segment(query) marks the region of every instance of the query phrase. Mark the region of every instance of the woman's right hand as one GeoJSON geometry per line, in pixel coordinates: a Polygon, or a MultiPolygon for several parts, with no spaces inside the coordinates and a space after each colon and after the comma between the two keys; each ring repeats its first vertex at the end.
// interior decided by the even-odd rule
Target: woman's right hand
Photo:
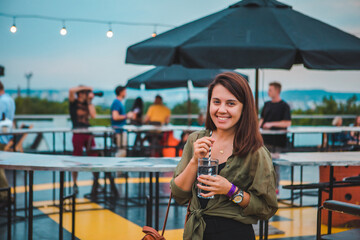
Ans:
{"type": "Polygon", "coordinates": [[[204,137],[195,141],[193,145],[194,150],[194,154],[192,160],[190,160],[197,164],[198,159],[206,157],[208,153],[210,148],[215,141],[215,139],[211,137],[204,137]]]}

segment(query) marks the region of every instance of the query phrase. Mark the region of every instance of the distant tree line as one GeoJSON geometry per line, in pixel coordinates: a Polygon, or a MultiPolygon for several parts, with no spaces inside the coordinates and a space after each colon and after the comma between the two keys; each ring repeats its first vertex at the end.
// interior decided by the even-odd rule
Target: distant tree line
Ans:
{"type": "MultiPolygon", "coordinates": [[[[332,96],[328,97],[324,97],[320,104],[316,105],[314,109],[301,110],[301,109],[292,110],[292,115],[349,115],[347,114],[356,115],[360,115],[360,104],[357,103],[357,97],[355,94],[345,102],[336,102],[332,96]]],[[[34,97],[19,97],[15,99],[16,107],[16,114],[69,114],[69,103],[67,98],[62,102],[51,101],[34,97]]],[[[331,125],[332,119],[293,119],[292,124],[295,125],[331,125]]],[[[188,101],[183,102],[175,105],[171,110],[172,114],[188,114],[188,101]]],[[[199,100],[196,99],[191,101],[191,114],[200,114],[199,100]]],[[[94,125],[110,125],[110,119],[94,119],[90,121],[94,125]]],[[[96,106],[97,114],[110,114],[110,107],[96,106]]],[[[135,99],[127,99],[125,106],[126,112],[130,111],[135,99]]],[[[172,119],[172,124],[180,125],[187,124],[187,119],[172,119]]],[[[146,113],[152,102],[145,102],[143,112],[146,113]]],[[[353,119],[344,119],[344,126],[354,122],[353,119]]],[[[196,123],[196,118],[191,121],[196,123]]]]}
{"type": "MultiPolygon", "coordinates": [[[[336,102],[332,96],[323,98],[322,102],[313,109],[302,110],[300,109],[292,111],[292,115],[300,114],[303,115],[360,115],[360,104],[357,104],[357,97],[358,96],[354,95],[345,101],[347,102],[341,103],[336,102]]],[[[292,119],[292,125],[331,125],[332,119],[292,119]]],[[[343,125],[348,125],[354,122],[354,119],[343,119],[343,125]]]]}

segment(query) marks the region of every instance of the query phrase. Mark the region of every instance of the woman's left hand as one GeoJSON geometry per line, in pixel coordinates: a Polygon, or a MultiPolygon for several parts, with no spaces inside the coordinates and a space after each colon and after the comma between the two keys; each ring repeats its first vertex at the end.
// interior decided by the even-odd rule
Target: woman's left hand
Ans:
{"type": "Polygon", "coordinates": [[[200,193],[204,197],[210,197],[216,194],[222,194],[226,195],[230,190],[232,185],[231,184],[227,179],[219,175],[214,176],[206,175],[201,175],[197,178],[198,182],[197,187],[203,190],[208,191],[210,192],[206,194],[200,193]],[[208,186],[204,186],[198,183],[203,183],[204,184],[208,186]]]}

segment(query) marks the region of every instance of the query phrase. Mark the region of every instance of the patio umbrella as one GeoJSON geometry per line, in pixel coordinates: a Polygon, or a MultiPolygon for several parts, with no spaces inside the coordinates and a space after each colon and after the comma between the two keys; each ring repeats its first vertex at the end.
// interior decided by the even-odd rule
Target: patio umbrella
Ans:
{"type": "MultiPolygon", "coordinates": [[[[162,66],[154,68],[148,71],[128,80],[126,87],[131,88],[140,89],[142,84],[147,89],[163,89],[184,87],[187,88],[188,98],[188,114],[191,115],[191,107],[190,90],[188,86],[188,81],[191,80],[194,87],[206,87],[212,82],[216,75],[227,71],[231,71],[233,70],[219,69],[202,69],[186,68],[180,65],[173,65],[169,67],[162,66]]],[[[246,79],[248,80],[248,76],[243,74],[239,73],[246,79]]]]}
{"type": "Polygon", "coordinates": [[[345,69],[352,70],[360,69],[360,39],[320,21],[293,10],[291,6],[272,0],[243,0],[223,10],[181,26],[144,41],[131,46],[127,50],[126,62],[131,63],[153,65],[165,65],[180,64],[186,67],[195,68],[256,68],[256,76],[255,93],[256,107],[258,104],[258,68],[290,69],[293,64],[301,64],[310,69],[335,70],[345,69]]]}
{"type": "MultiPolygon", "coordinates": [[[[188,80],[191,80],[194,87],[206,87],[212,82],[216,75],[227,71],[231,71],[233,70],[219,69],[202,69],[186,68],[180,65],[173,65],[169,67],[162,66],[154,68],[133,78],[129,79],[127,83],[127,87],[140,89],[141,84],[144,84],[146,89],[162,89],[184,87],[188,88],[188,80]]],[[[244,78],[248,79],[247,75],[241,74],[244,78]]]]}

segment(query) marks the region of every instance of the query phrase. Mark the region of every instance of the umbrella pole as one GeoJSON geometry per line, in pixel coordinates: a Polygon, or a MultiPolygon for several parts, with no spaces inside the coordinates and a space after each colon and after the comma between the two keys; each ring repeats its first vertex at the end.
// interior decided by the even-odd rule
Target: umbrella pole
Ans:
{"type": "Polygon", "coordinates": [[[256,112],[258,115],[259,109],[259,70],[257,67],[255,70],[255,102],[256,112]]]}
{"type": "Polygon", "coordinates": [[[192,121],[191,116],[191,104],[190,91],[189,87],[187,87],[188,103],[188,126],[192,125],[191,124],[191,119],[192,121]]]}

